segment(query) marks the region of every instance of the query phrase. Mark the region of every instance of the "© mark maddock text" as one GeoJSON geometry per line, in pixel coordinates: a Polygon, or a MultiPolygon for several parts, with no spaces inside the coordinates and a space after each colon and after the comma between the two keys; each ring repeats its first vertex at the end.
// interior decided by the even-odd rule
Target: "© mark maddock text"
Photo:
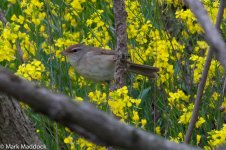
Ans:
{"type": "Polygon", "coordinates": [[[30,150],[36,149],[40,149],[38,150],[42,149],[46,149],[46,147],[43,143],[42,145],[34,144],[26,145],[28,144],[5,144],[4,149],[9,149],[9,150],[13,149],[11,150],[16,149],[22,149],[29,150],[32,149],[30,150]]]}

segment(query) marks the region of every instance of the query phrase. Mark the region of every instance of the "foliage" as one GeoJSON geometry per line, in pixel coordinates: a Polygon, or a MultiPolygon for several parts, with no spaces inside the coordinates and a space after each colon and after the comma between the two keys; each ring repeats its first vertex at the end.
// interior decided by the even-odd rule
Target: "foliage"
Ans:
{"type": "MultiPolygon", "coordinates": [[[[62,92],[80,101],[88,100],[101,110],[112,113],[115,117],[124,122],[157,134],[176,142],[183,142],[185,133],[192,113],[193,104],[209,46],[204,40],[203,31],[189,9],[179,0],[156,0],[152,1],[132,0],[126,0],[128,45],[131,60],[139,64],[146,64],[155,66],[160,68],[157,79],[153,81],[140,75],[130,75],[126,86],[113,92],[109,92],[109,86],[104,83],[94,83],[85,79],[74,72],[60,52],[70,45],[83,42],[89,45],[110,49],[114,49],[116,42],[112,1],[108,0],[51,0],[1,0],[0,8],[4,10],[8,22],[5,28],[0,21],[0,64],[12,70],[18,75],[28,80],[34,81],[56,91],[62,92]],[[20,61],[19,57],[23,58],[24,62],[20,61]]],[[[223,78],[224,72],[218,61],[213,60],[210,69],[199,118],[192,139],[192,144],[207,149],[211,149],[225,143],[225,123],[223,123],[223,112],[220,112],[220,107],[226,107],[226,100],[222,94],[223,78]]],[[[49,149],[104,149],[79,137],[70,131],[47,119],[31,112],[29,107],[23,107],[37,125],[38,133],[49,149]]],[[[212,0],[202,0],[213,22],[215,22],[220,1],[212,0]]],[[[225,34],[225,23],[221,26],[223,37],[225,34]]]]}

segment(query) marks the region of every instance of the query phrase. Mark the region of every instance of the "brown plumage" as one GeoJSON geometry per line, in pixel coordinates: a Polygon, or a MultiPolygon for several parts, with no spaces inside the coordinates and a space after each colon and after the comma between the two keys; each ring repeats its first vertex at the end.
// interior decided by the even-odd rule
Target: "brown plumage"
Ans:
{"type": "MultiPolygon", "coordinates": [[[[70,63],[74,68],[76,72],[77,72],[86,78],[95,81],[101,81],[112,80],[114,79],[115,61],[115,51],[102,49],[100,48],[95,47],[87,46],[83,44],[76,44],[69,47],[64,51],[63,50],[62,54],[67,57],[70,63]]],[[[139,74],[150,77],[151,78],[155,78],[156,74],[159,70],[158,68],[146,65],[142,65],[133,63],[129,61],[125,61],[127,62],[127,67],[128,71],[134,73],[139,74]]]]}

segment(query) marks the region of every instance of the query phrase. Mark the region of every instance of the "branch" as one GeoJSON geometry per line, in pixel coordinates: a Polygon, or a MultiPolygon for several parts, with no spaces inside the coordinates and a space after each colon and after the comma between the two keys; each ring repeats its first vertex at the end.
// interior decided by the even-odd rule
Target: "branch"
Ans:
{"type": "Polygon", "coordinates": [[[78,126],[85,130],[94,135],[106,145],[114,146],[119,147],[126,149],[137,150],[158,149],[163,150],[167,149],[172,150],[188,150],[195,149],[191,147],[184,144],[178,144],[165,140],[162,138],[145,132],[120,122],[112,117],[109,116],[87,104],[75,102],[69,98],[61,94],[54,94],[43,88],[38,87],[16,76],[4,69],[0,67],[0,91],[1,91],[18,99],[31,106],[34,110],[47,116],[51,119],[56,121],[68,127],[73,131],[73,126],[78,126]]]}
{"type": "Polygon", "coordinates": [[[3,26],[6,26],[7,21],[5,17],[5,15],[1,9],[0,10],[0,20],[3,24],[3,26]]]}
{"type": "Polygon", "coordinates": [[[225,71],[226,71],[226,46],[223,39],[217,29],[211,22],[209,17],[208,17],[207,13],[203,7],[202,2],[201,4],[200,0],[184,0],[186,4],[190,7],[191,11],[194,13],[197,18],[197,19],[204,30],[206,39],[210,46],[212,46],[218,60],[222,65],[223,66],[225,71]]]}
{"type": "MultiPolygon", "coordinates": [[[[189,123],[189,125],[185,136],[185,140],[184,143],[189,143],[189,142],[191,138],[192,132],[194,128],[196,122],[198,118],[199,110],[201,104],[201,100],[203,93],[207,78],[208,73],[211,63],[213,53],[215,50],[216,52],[215,47],[211,46],[208,52],[204,67],[204,69],[202,73],[201,80],[198,86],[196,99],[195,102],[193,111],[191,119],[189,123]]],[[[216,21],[216,25],[215,25],[218,30],[220,30],[220,26],[223,16],[225,4],[225,0],[221,0],[220,5],[218,12],[217,20],[216,21]]],[[[226,52],[226,51],[224,52],[225,54],[226,52]]]]}
{"type": "Polygon", "coordinates": [[[117,89],[123,86],[125,83],[124,78],[125,80],[126,68],[127,68],[126,61],[125,62],[128,53],[127,48],[127,38],[126,27],[127,29],[126,20],[127,14],[125,10],[125,5],[124,0],[113,0],[114,13],[115,17],[115,21],[117,40],[117,46],[116,50],[117,54],[116,59],[116,64],[114,77],[115,79],[115,87],[113,88],[117,89]]]}

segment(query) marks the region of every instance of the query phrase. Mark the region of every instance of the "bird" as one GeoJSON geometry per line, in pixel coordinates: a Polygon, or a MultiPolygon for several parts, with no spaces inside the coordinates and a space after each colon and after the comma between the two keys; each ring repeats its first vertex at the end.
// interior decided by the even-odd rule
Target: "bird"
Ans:
{"type": "MultiPolygon", "coordinates": [[[[116,51],[112,50],[108,50],[97,47],[94,47],[83,44],[74,44],[65,49],[61,54],[65,56],[69,62],[73,67],[75,71],[86,79],[98,82],[105,81],[110,81],[114,79],[114,74],[116,61],[115,57],[116,55],[116,51]]],[[[136,64],[126,60],[127,68],[128,72],[139,74],[150,77],[151,78],[155,78],[156,76],[156,72],[158,72],[159,68],[147,65],[136,64]]]]}

